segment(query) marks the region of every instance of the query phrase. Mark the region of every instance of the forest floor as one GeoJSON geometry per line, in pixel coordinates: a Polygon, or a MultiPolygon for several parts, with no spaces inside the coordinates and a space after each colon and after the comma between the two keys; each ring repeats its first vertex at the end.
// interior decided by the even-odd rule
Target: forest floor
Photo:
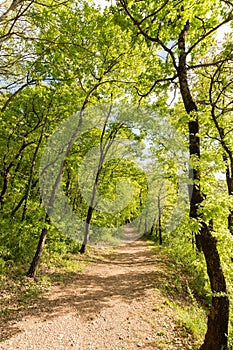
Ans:
{"type": "Polygon", "coordinates": [[[61,281],[54,282],[43,295],[28,303],[23,303],[23,307],[12,307],[9,300],[8,311],[1,317],[0,326],[1,336],[0,349],[9,350],[36,350],[66,350],[70,349],[85,350],[112,350],[159,349],[163,350],[172,349],[197,349],[203,339],[194,339],[192,332],[188,331],[179,319],[177,305],[187,307],[190,301],[183,288],[180,294],[177,290],[180,284],[185,284],[185,277],[180,275],[178,284],[172,260],[161,254],[159,247],[149,247],[145,241],[139,240],[130,244],[109,250],[103,250],[97,255],[92,256],[84,271],[67,273],[61,281]]]}

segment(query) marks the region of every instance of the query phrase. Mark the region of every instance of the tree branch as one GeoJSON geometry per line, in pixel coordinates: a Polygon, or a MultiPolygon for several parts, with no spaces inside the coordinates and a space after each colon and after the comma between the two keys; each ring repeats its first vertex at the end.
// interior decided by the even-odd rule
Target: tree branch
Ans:
{"type": "Polygon", "coordinates": [[[191,45],[187,52],[187,55],[191,53],[194,48],[201,42],[211,34],[213,33],[223,25],[233,20],[233,13],[230,13],[230,14],[226,19],[216,26],[211,29],[207,32],[201,36],[200,37],[193,45],[191,45]]]}
{"type": "Polygon", "coordinates": [[[171,49],[170,49],[159,39],[158,34],[155,38],[151,36],[142,29],[140,24],[142,21],[140,22],[136,20],[130,12],[128,8],[125,0],[120,0],[120,2],[122,6],[126,13],[132,21],[134,25],[138,28],[140,34],[142,35],[148,40],[152,42],[158,43],[163,49],[165,51],[169,54],[173,62],[174,67],[177,69],[177,65],[176,62],[175,57],[171,49]]]}

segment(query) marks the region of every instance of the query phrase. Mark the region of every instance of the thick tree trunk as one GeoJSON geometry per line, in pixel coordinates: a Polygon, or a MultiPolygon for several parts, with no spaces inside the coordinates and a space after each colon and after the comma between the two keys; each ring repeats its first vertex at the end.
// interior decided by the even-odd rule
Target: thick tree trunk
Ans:
{"type": "MultiPolygon", "coordinates": [[[[212,222],[208,225],[202,221],[201,216],[198,212],[198,208],[204,199],[204,196],[201,190],[200,183],[201,176],[199,167],[196,163],[190,170],[190,174],[193,184],[190,188],[190,217],[199,221],[201,225],[200,233],[196,236],[197,248],[202,250],[206,259],[207,270],[213,295],[211,307],[208,319],[207,330],[204,342],[199,350],[221,350],[226,349],[227,343],[229,312],[229,300],[227,294],[226,284],[220,261],[216,239],[211,235],[212,226],[212,222]]],[[[186,61],[187,57],[185,47],[185,40],[189,27],[189,21],[179,35],[178,45],[180,53],[179,58],[179,65],[177,70],[179,79],[180,90],[186,111],[190,116],[190,120],[188,125],[189,129],[189,146],[190,160],[200,161],[200,149],[199,126],[197,107],[192,97],[189,87],[187,72],[187,66],[186,61]]]]}
{"type": "Polygon", "coordinates": [[[38,265],[42,254],[46,238],[48,230],[47,226],[50,222],[50,220],[48,214],[46,214],[45,221],[45,226],[42,230],[38,244],[35,255],[34,256],[29,269],[27,273],[27,276],[30,277],[35,278],[38,265]]]}
{"type": "Polygon", "coordinates": [[[201,230],[200,239],[201,243],[207,266],[207,270],[210,281],[212,293],[213,293],[211,308],[208,316],[207,331],[205,337],[204,343],[200,348],[200,350],[227,350],[228,319],[229,321],[229,300],[227,294],[227,290],[224,275],[222,270],[219,256],[216,245],[216,239],[212,236],[208,227],[204,225],[201,230]]]}
{"type": "MultiPolygon", "coordinates": [[[[192,120],[190,120],[188,124],[189,132],[189,151],[191,162],[194,156],[194,158],[200,159],[200,148],[199,127],[199,123],[196,104],[193,99],[190,91],[189,86],[187,74],[187,70],[185,46],[185,38],[187,34],[189,26],[189,21],[184,28],[179,37],[179,43],[178,43],[180,51],[178,74],[181,94],[186,111],[189,115],[192,114],[192,120]]],[[[199,205],[204,198],[202,193],[200,189],[200,170],[198,166],[194,168],[190,166],[189,176],[194,184],[189,186],[190,204],[190,217],[197,219],[198,217],[197,210],[199,205]]],[[[201,245],[199,235],[195,234],[195,241],[197,250],[201,252],[201,245]]]]}

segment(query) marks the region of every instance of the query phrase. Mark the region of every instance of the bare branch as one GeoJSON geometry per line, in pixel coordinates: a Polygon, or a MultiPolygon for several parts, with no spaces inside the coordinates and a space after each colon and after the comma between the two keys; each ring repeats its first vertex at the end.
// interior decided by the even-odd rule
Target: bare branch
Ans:
{"type": "Polygon", "coordinates": [[[222,59],[215,61],[207,63],[202,63],[194,65],[189,66],[188,64],[187,69],[188,70],[193,70],[191,69],[201,68],[215,66],[221,63],[224,63],[228,61],[231,61],[231,59],[227,58],[223,58],[225,59],[222,59]]]}
{"type": "Polygon", "coordinates": [[[23,4],[24,0],[12,0],[12,2],[9,8],[2,14],[0,18],[0,22],[4,21],[10,13],[11,12],[15,10],[16,10],[17,7],[21,4],[23,4]]]}
{"type": "Polygon", "coordinates": [[[140,98],[146,97],[150,94],[158,83],[173,82],[178,76],[177,74],[172,77],[158,79],[154,81],[153,85],[151,87],[148,92],[144,93],[142,93],[138,92],[138,95],[142,97],[140,98]]]}

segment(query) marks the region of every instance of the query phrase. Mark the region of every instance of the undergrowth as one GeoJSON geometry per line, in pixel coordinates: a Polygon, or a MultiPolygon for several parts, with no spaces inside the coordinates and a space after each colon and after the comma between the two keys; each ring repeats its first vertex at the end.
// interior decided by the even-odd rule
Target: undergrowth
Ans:
{"type": "Polygon", "coordinates": [[[164,260],[166,258],[166,267],[167,271],[166,276],[166,280],[160,282],[163,294],[167,296],[166,303],[175,311],[175,320],[183,337],[192,337],[193,341],[197,344],[196,350],[201,345],[206,331],[207,323],[207,311],[210,304],[210,291],[207,274],[205,272],[204,260],[193,248],[191,242],[187,242],[184,238],[178,239],[174,238],[172,242],[170,240],[160,247],[153,239],[149,241],[150,246],[155,250],[156,254],[162,254],[164,260]]]}

